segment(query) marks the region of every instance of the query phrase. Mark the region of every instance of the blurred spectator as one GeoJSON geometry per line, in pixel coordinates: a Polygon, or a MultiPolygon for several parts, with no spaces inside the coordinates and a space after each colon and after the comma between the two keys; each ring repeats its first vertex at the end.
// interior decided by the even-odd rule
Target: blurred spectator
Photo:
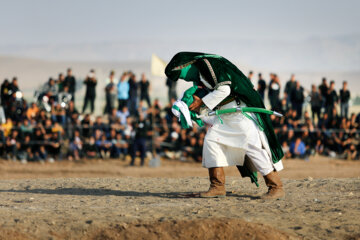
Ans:
{"type": "Polygon", "coordinates": [[[48,82],[44,84],[43,89],[42,91],[51,99],[54,101],[57,101],[58,87],[53,78],[49,78],[48,82]]]}
{"type": "Polygon", "coordinates": [[[32,102],[34,103],[31,103],[31,105],[27,110],[26,115],[28,119],[35,119],[35,118],[38,114],[39,113],[39,109],[36,104],[37,103],[32,102]]]}
{"type": "Polygon", "coordinates": [[[130,112],[128,110],[127,106],[123,106],[123,108],[121,109],[122,110],[117,112],[117,116],[120,120],[120,122],[122,125],[126,124],[126,120],[128,116],[129,117],[130,116],[130,112]]]}
{"type": "Polygon", "coordinates": [[[325,108],[325,112],[326,110],[326,103],[328,91],[329,86],[328,85],[327,80],[324,76],[324,78],[322,78],[322,82],[319,86],[320,93],[322,97],[322,108],[325,108]]]}
{"type": "Polygon", "coordinates": [[[304,101],[304,94],[303,89],[298,81],[295,81],[295,86],[290,94],[291,97],[290,97],[293,109],[297,112],[297,117],[299,120],[302,116],[302,108],[304,101]]]}
{"type": "Polygon", "coordinates": [[[328,89],[326,97],[326,111],[329,115],[330,118],[334,117],[333,116],[333,110],[336,105],[338,102],[338,96],[335,90],[335,82],[333,81],[330,82],[330,87],[328,89]]]}
{"type": "Polygon", "coordinates": [[[138,102],[138,83],[137,83],[135,74],[131,74],[129,81],[129,98],[128,105],[131,117],[136,115],[137,106],[138,102]]]}
{"type": "Polygon", "coordinates": [[[286,93],[286,94],[288,101],[291,101],[292,97],[292,93],[293,94],[296,87],[296,83],[297,81],[295,80],[295,76],[296,75],[292,74],[290,80],[288,81],[287,82],[285,86],[284,93],[286,93]]]}
{"type": "Polygon", "coordinates": [[[341,117],[348,117],[349,104],[350,96],[350,92],[347,88],[347,83],[345,80],[343,83],[343,87],[340,91],[340,103],[341,113],[341,117]]]}
{"type": "Polygon", "coordinates": [[[81,156],[82,158],[83,141],[79,130],[75,130],[74,135],[71,140],[70,145],[69,160],[71,160],[74,158],[76,159],[74,160],[79,160],[81,156]]]}
{"type": "Polygon", "coordinates": [[[253,75],[253,71],[249,71],[248,78],[250,81],[251,83],[252,81],[253,75]]]}
{"type": "Polygon", "coordinates": [[[87,107],[88,103],[90,103],[91,114],[92,112],[93,114],[95,106],[96,90],[97,80],[95,75],[95,71],[92,69],[89,74],[84,81],[84,83],[86,86],[86,90],[83,108],[82,113],[84,113],[87,107]]]}
{"type": "Polygon", "coordinates": [[[131,161],[130,166],[134,166],[135,162],[135,158],[138,150],[140,152],[141,164],[141,166],[144,166],[144,163],[146,151],[146,139],[149,134],[150,128],[149,124],[146,120],[142,114],[140,114],[138,120],[135,125],[134,132],[135,132],[134,141],[132,148],[131,157],[131,161]]]}
{"type": "Polygon", "coordinates": [[[114,132],[115,134],[115,138],[113,133],[111,138],[112,144],[111,157],[114,158],[120,158],[124,160],[125,160],[125,157],[128,153],[128,143],[123,139],[121,134],[119,133],[114,132]]]}
{"type": "Polygon", "coordinates": [[[296,158],[300,158],[303,159],[307,157],[306,152],[306,147],[304,143],[301,139],[302,138],[298,137],[291,143],[290,147],[290,151],[292,155],[292,157],[296,158]]]}
{"type": "Polygon", "coordinates": [[[322,97],[320,93],[317,90],[316,86],[313,83],[312,87],[312,91],[311,89],[310,95],[311,101],[310,99],[311,104],[312,116],[313,122],[315,122],[315,114],[317,117],[317,121],[319,121],[321,112],[322,101],[322,97]]]}
{"type": "Polygon", "coordinates": [[[53,105],[51,112],[51,118],[53,122],[57,122],[61,124],[61,125],[65,125],[66,123],[66,112],[64,108],[64,107],[61,106],[61,104],[57,103],[53,105]]]}
{"type": "Polygon", "coordinates": [[[127,81],[125,81],[127,76],[128,75],[124,72],[121,77],[120,80],[117,85],[118,95],[118,110],[121,110],[123,107],[128,105],[129,93],[129,82],[127,81]]]}
{"type": "Polygon", "coordinates": [[[109,77],[110,78],[106,81],[109,81],[105,88],[106,100],[106,105],[104,110],[104,114],[111,114],[112,109],[115,108],[116,92],[117,92],[116,87],[114,82],[115,80],[115,72],[113,71],[111,71],[109,77]]]}
{"type": "Polygon", "coordinates": [[[264,101],[266,86],[266,81],[262,78],[262,74],[260,73],[259,72],[258,77],[259,77],[257,90],[261,97],[263,101],[264,101]]]}
{"type": "Polygon", "coordinates": [[[276,109],[279,105],[280,89],[281,87],[280,82],[276,74],[270,74],[270,78],[271,78],[269,85],[269,90],[268,95],[271,107],[271,109],[276,109]]]}
{"type": "Polygon", "coordinates": [[[67,70],[67,75],[64,80],[64,86],[68,86],[69,88],[69,92],[72,96],[72,101],[75,102],[75,96],[76,86],[76,82],[75,78],[72,74],[72,70],[73,69],[69,68],[67,70]]]}
{"type": "Polygon", "coordinates": [[[89,141],[84,144],[84,149],[83,149],[85,157],[90,159],[98,157],[97,156],[97,149],[94,136],[91,136],[89,140],[89,141]]]}
{"type": "Polygon", "coordinates": [[[57,82],[56,82],[58,86],[58,91],[59,93],[63,92],[64,88],[64,82],[65,78],[63,74],[64,73],[59,73],[57,82]]]}
{"type": "Polygon", "coordinates": [[[63,91],[58,94],[58,101],[61,105],[63,107],[67,107],[72,98],[71,93],[70,95],[68,86],[64,86],[63,91]]]}
{"type": "Polygon", "coordinates": [[[149,108],[151,105],[151,103],[149,94],[150,88],[150,84],[148,80],[146,78],[144,72],[141,77],[141,81],[139,82],[140,92],[140,101],[141,101],[145,100],[147,103],[149,108]]]}
{"type": "Polygon", "coordinates": [[[111,150],[112,146],[112,142],[108,140],[105,134],[103,134],[100,139],[96,142],[96,144],[98,148],[98,150],[102,159],[106,159],[110,158],[111,150]]]}
{"type": "Polygon", "coordinates": [[[167,77],[166,84],[168,88],[168,100],[170,103],[172,98],[173,99],[177,100],[177,94],[176,89],[177,81],[172,81],[172,80],[168,78],[167,77]]]}
{"type": "Polygon", "coordinates": [[[10,81],[9,83],[8,79],[5,79],[1,86],[1,104],[4,106],[8,105],[7,104],[8,98],[9,100],[10,94],[12,92],[9,92],[10,88],[10,81]]]}

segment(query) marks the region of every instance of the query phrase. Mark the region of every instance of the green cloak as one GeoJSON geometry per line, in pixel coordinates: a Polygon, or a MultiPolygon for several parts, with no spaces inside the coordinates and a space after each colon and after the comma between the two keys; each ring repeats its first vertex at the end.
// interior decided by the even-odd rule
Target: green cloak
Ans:
{"type": "MultiPolygon", "coordinates": [[[[231,89],[231,95],[235,96],[242,101],[249,107],[265,108],[263,101],[251,82],[236,66],[226,59],[218,55],[193,52],[179,52],[174,56],[165,69],[165,73],[167,77],[174,81],[181,79],[187,81],[191,81],[198,85],[204,85],[200,80],[200,74],[206,79],[208,88],[216,89],[222,85],[229,85],[231,89]]],[[[256,114],[260,124],[263,128],[269,144],[272,155],[272,159],[274,163],[278,162],[284,155],[280,144],[274,132],[272,124],[269,115],[265,114],[256,114]]]]}

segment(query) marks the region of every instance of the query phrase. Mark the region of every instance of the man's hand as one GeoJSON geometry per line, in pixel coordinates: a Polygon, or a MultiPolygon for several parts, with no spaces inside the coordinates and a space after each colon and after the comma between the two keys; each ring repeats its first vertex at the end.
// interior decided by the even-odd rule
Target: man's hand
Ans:
{"type": "Polygon", "coordinates": [[[203,103],[202,99],[195,95],[193,95],[194,100],[192,104],[189,106],[189,110],[194,111],[199,111],[199,110],[203,103]]]}

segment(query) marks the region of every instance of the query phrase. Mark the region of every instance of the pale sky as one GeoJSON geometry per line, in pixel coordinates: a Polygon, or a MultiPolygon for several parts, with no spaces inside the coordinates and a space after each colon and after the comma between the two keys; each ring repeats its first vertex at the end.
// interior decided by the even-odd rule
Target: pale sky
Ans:
{"type": "Polygon", "coordinates": [[[88,43],[128,40],[141,38],[152,40],[160,39],[169,41],[176,39],[196,40],[205,38],[212,39],[252,39],[256,38],[275,39],[287,39],[350,35],[360,33],[359,25],[360,21],[360,1],[354,0],[344,1],[324,0],[313,0],[291,1],[287,0],[243,1],[236,0],[230,1],[215,1],[209,0],[203,1],[187,0],[177,1],[167,0],[159,1],[155,0],[151,1],[87,0],[63,0],[59,1],[45,0],[0,0],[0,45],[19,45],[88,43]]]}

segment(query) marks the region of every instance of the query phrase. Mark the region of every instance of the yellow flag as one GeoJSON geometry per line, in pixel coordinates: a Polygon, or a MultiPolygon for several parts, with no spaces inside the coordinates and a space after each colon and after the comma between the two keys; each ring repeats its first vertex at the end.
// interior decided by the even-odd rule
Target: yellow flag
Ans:
{"type": "Polygon", "coordinates": [[[164,71],[167,64],[164,60],[160,59],[157,55],[153,54],[152,53],[151,64],[151,71],[152,75],[160,77],[164,77],[166,76],[164,71]]]}

